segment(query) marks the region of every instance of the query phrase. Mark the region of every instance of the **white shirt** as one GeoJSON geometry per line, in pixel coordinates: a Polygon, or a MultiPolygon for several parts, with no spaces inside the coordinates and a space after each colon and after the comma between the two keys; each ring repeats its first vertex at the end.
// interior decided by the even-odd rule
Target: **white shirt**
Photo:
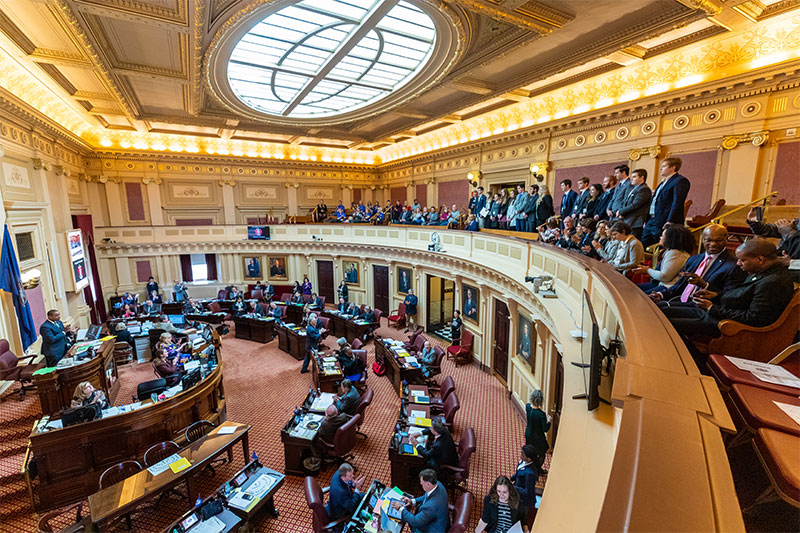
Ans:
{"type": "Polygon", "coordinates": [[[663,187],[673,176],[677,175],[677,173],[673,173],[673,174],[669,176],[658,185],[656,189],[650,205],[649,214],[654,216],[655,212],[655,208],[656,200],[660,192],[663,187]]]}
{"type": "Polygon", "coordinates": [[[618,241],[618,244],[615,257],[614,256],[613,264],[619,264],[625,255],[627,251],[627,247],[624,245],[634,238],[633,235],[628,235],[624,241],[618,241]]]}

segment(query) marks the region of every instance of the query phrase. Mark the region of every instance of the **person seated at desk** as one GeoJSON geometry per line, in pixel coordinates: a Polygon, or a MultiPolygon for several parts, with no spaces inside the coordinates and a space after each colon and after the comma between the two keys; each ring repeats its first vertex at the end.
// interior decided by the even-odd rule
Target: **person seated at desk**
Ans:
{"type": "Polygon", "coordinates": [[[316,457],[325,456],[325,446],[319,440],[332,445],[337,429],[347,422],[351,417],[344,413],[340,413],[336,406],[332,404],[325,410],[325,417],[322,422],[312,443],[312,449],[316,457]]]}
{"type": "MultiPolygon", "coordinates": [[[[361,378],[366,367],[363,361],[359,357],[355,357],[351,347],[346,345],[338,352],[337,359],[345,377],[350,383],[357,381],[361,378]]],[[[344,339],[340,339],[338,342],[344,339]]],[[[355,390],[354,388],[350,390],[355,390]]]]}
{"type": "Polygon", "coordinates": [[[532,445],[525,444],[522,448],[522,455],[515,472],[510,478],[519,496],[521,506],[527,517],[525,522],[528,526],[532,525],[531,515],[535,507],[536,497],[536,484],[540,475],[540,471],[536,463],[537,451],[532,445]]]}
{"type": "Polygon", "coordinates": [[[421,368],[422,375],[426,378],[430,378],[431,372],[428,367],[436,362],[437,357],[434,349],[431,345],[430,341],[425,341],[422,350],[417,358],[418,362],[422,364],[422,370],[421,368]]]}
{"type": "Polygon", "coordinates": [[[275,320],[276,324],[281,324],[283,315],[282,310],[275,302],[270,302],[270,314],[275,320]]]}
{"type": "Polygon", "coordinates": [[[103,392],[96,390],[90,382],[81,382],[76,386],[71,403],[71,408],[78,408],[93,404],[99,404],[101,409],[105,409],[109,407],[108,402],[103,392]]]}
{"type": "Polygon", "coordinates": [[[183,371],[183,364],[188,361],[188,357],[170,357],[166,349],[162,349],[156,353],[156,357],[153,362],[154,369],[159,376],[165,379],[169,387],[176,385],[181,379],[183,371]]]}
{"type": "Polygon", "coordinates": [[[348,306],[344,314],[352,319],[357,319],[360,315],[360,309],[355,303],[351,302],[348,306]]]}
{"type": "Polygon", "coordinates": [[[165,332],[160,335],[160,339],[156,344],[156,352],[166,351],[168,358],[172,358],[177,356],[181,353],[186,353],[191,349],[189,345],[184,343],[176,343],[171,333],[165,332]]]}
{"type": "Polygon", "coordinates": [[[263,280],[259,280],[254,286],[253,288],[254,292],[256,290],[261,290],[263,293],[266,289],[266,284],[265,286],[263,280]]]}
{"type": "Polygon", "coordinates": [[[153,291],[149,293],[150,295],[150,300],[154,303],[159,304],[159,305],[163,303],[162,297],[160,295],[157,291],[153,291]]]}
{"type": "Polygon", "coordinates": [[[317,295],[317,293],[313,292],[311,294],[311,299],[309,302],[309,304],[312,309],[319,310],[323,308],[323,305],[322,298],[317,295]]]}
{"type": "Polygon", "coordinates": [[[372,333],[377,326],[371,325],[376,321],[375,314],[373,310],[370,306],[365,306],[363,314],[361,318],[371,324],[368,329],[368,332],[364,334],[363,339],[365,342],[368,335],[372,334],[372,333]]]}
{"type": "Polygon", "coordinates": [[[162,329],[166,332],[173,333],[178,333],[181,331],[172,324],[169,320],[168,315],[162,314],[159,318],[159,322],[153,325],[158,329],[162,329]]]}
{"type": "Polygon", "coordinates": [[[343,379],[340,385],[339,395],[334,396],[334,404],[339,412],[347,414],[351,416],[356,414],[357,409],[360,398],[358,391],[353,387],[352,382],[348,379],[343,379]]]}
{"type": "Polygon", "coordinates": [[[339,302],[337,306],[337,310],[341,313],[346,313],[347,309],[348,309],[348,305],[344,298],[339,298],[339,302]]]}
{"type": "Polygon", "coordinates": [[[336,472],[331,479],[329,494],[329,501],[325,506],[331,520],[333,521],[345,516],[349,516],[353,514],[363,495],[359,490],[363,484],[365,478],[364,474],[355,479],[354,472],[354,468],[346,462],[341,464],[336,472]]]}
{"type": "Polygon", "coordinates": [[[247,310],[241,296],[238,296],[235,301],[232,305],[232,314],[235,316],[241,316],[246,313],[247,310]]]}
{"type": "MultiPolygon", "coordinates": [[[[457,450],[452,437],[444,422],[439,418],[433,418],[430,429],[425,429],[421,434],[428,437],[427,446],[420,444],[416,445],[419,453],[426,461],[427,466],[439,472],[442,465],[457,466],[459,459],[457,450]],[[433,436],[433,441],[431,442],[431,436],[433,436]]],[[[418,433],[413,433],[408,436],[413,443],[421,435],[418,433]]]]}
{"type": "Polygon", "coordinates": [[[116,342],[124,342],[128,343],[135,352],[135,342],[131,334],[128,330],[126,325],[124,322],[120,322],[115,325],[115,330],[116,342]]]}
{"type": "Polygon", "coordinates": [[[291,303],[296,304],[304,304],[305,302],[302,292],[300,291],[295,290],[292,295],[290,301],[291,303]]]}
{"type": "Polygon", "coordinates": [[[228,299],[233,300],[235,300],[234,301],[238,299],[243,298],[243,294],[241,292],[237,287],[233,286],[232,286],[228,294],[228,299]]]}
{"type": "Polygon", "coordinates": [[[438,479],[436,471],[427,467],[421,471],[419,477],[424,494],[413,500],[403,496],[401,501],[394,501],[390,504],[396,509],[403,508],[401,515],[402,520],[410,526],[412,533],[423,533],[446,532],[450,526],[447,490],[438,479]],[[416,507],[416,513],[412,513],[407,507],[412,504],[416,507]]]}
{"type": "Polygon", "coordinates": [[[125,304],[122,310],[121,316],[124,318],[132,318],[136,316],[136,314],[129,304],[125,304]]]}
{"type": "Polygon", "coordinates": [[[708,289],[696,291],[692,296],[692,302],[678,303],[660,302],[659,307],[679,334],[683,336],[688,348],[696,359],[701,359],[690,338],[699,335],[719,336],[718,323],[725,319],[733,320],[750,326],[761,327],[771,324],[777,320],[786,308],[793,295],[794,288],[792,278],[787,268],[778,256],[776,246],[764,238],[753,238],[739,246],[736,251],[737,264],[748,276],[743,283],[721,294],[708,289]]]}
{"type": "Polygon", "coordinates": [[[256,300],[250,301],[248,306],[247,313],[255,317],[260,317],[264,316],[263,308],[261,306],[256,300]]]}
{"type": "Polygon", "coordinates": [[[525,519],[525,514],[521,505],[520,497],[512,483],[506,476],[499,476],[494,483],[489,493],[484,499],[484,504],[481,518],[474,533],[507,533],[513,525],[525,519]]]}
{"type": "Polygon", "coordinates": [[[148,315],[157,314],[160,312],[161,306],[160,304],[156,304],[150,299],[146,300],[141,309],[141,315],[148,315]]]}
{"type": "Polygon", "coordinates": [[[186,302],[184,306],[184,314],[202,314],[203,310],[202,306],[193,299],[189,298],[186,302]]]}
{"type": "Polygon", "coordinates": [[[123,305],[134,306],[136,305],[137,299],[132,293],[128,292],[125,292],[121,299],[121,302],[123,305]]]}

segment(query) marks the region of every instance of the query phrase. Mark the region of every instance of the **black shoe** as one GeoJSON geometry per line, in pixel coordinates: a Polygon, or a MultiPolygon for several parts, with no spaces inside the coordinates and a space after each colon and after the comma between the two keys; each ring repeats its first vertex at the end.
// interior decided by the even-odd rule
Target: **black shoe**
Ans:
{"type": "Polygon", "coordinates": [[[409,330],[407,327],[404,331],[404,333],[407,333],[409,330]]]}
{"type": "Polygon", "coordinates": [[[308,369],[301,369],[301,374],[304,374],[310,372],[308,369]]]}

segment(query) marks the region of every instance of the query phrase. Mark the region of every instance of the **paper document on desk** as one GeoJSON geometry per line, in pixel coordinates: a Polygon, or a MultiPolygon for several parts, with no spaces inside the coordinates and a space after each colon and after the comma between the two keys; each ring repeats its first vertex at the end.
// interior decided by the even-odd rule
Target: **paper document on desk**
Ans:
{"type": "Polygon", "coordinates": [[[800,427],[800,406],[782,403],[783,402],[772,401],[777,406],[783,411],[800,427]]]}
{"type": "Polygon", "coordinates": [[[235,426],[223,426],[218,430],[217,434],[221,435],[225,435],[232,434],[236,431],[237,427],[235,426]]]}
{"type": "Polygon", "coordinates": [[[214,516],[197,524],[191,528],[192,533],[220,533],[226,529],[226,524],[222,521],[216,516],[214,516]]]}
{"type": "Polygon", "coordinates": [[[418,364],[416,357],[412,356],[406,356],[404,362],[407,364],[418,364]]]}
{"type": "Polygon", "coordinates": [[[729,356],[725,356],[731,363],[741,370],[748,371],[758,370],[767,373],[777,366],[766,363],[755,361],[729,356]]]}
{"type": "Polygon", "coordinates": [[[188,459],[184,457],[180,457],[178,460],[168,465],[170,469],[171,469],[173,473],[177,473],[191,466],[191,464],[188,459]]]}
{"type": "Polygon", "coordinates": [[[181,459],[181,456],[176,453],[162,460],[146,469],[151,475],[156,476],[170,469],[170,465],[181,459]]]}
{"type": "Polygon", "coordinates": [[[782,375],[779,373],[767,373],[757,370],[751,370],[751,373],[760,380],[766,382],[789,387],[800,388],[800,379],[781,367],[776,367],[785,371],[787,375],[782,375]]]}
{"type": "Polygon", "coordinates": [[[311,410],[316,411],[323,411],[334,402],[334,394],[325,392],[315,398],[311,406],[311,410]]]}
{"type": "Polygon", "coordinates": [[[431,422],[432,422],[430,418],[418,417],[409,417],[408,422],[409,424],[419,426],[427,427],[427,428],[431,427],[431,422]]]}
{"type": "Polygon", "coordinates": [[[411,390],[410,393],[411,393],[412,397],[421,396],[425,396],[426,394],[426,392],[421,390],[411,390]]]}

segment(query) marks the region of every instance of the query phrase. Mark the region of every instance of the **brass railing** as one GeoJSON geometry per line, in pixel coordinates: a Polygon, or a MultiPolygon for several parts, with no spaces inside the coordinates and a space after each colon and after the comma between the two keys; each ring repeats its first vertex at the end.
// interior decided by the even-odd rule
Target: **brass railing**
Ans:
{"type": "Polygon", "coordinates": [[[746,204],[744,204],[716,217],[706,224],[692,229],[692,233],[701,232],[707,227],[713,224],[720,224],[724,218],[728,217],[733,214],[752,207],[760,203],[764,206],[764,211],[763,215],[765,218],[769,203],[766,201],[778,195],[778,191],[774,191],[766,195],[761,197],[746,204]]]}

